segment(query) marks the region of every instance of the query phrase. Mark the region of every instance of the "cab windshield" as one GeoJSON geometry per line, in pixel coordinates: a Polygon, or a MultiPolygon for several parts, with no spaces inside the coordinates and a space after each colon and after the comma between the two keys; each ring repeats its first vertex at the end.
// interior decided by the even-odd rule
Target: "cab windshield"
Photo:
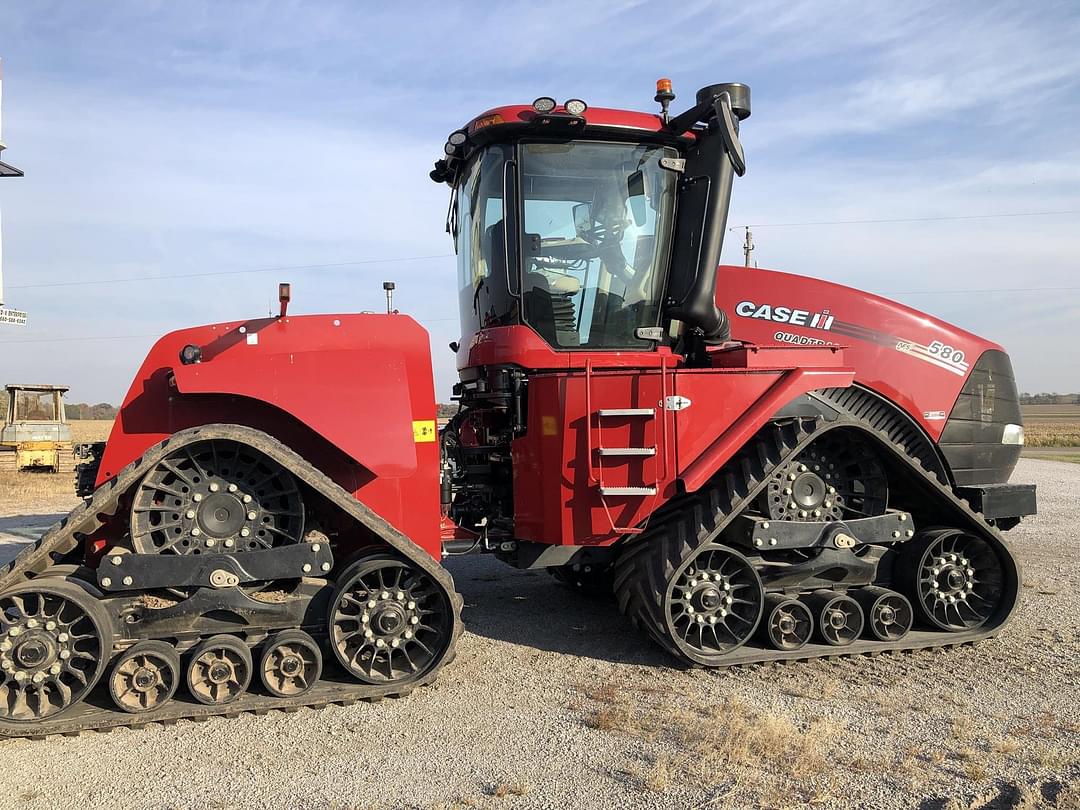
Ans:
{"type": "Polygon", "coordinates": [[[655,145],[588,142],[520,144],[519,192],[523,217],[521,295],[525,321],[556,348],[645,348],[655,345],[636,336],[636,329],[658,325],[665,280],[677,175],[659,166],[661,158],[678,156],[674,149],[655,145]]]}
{"type": "Polygon", "coordinates": [[[449,222],[457,250],[459,299],[463,337],[483,328],[526,322],[554,348],[653,348],[655,341],[637,337],[638,328],[658,326],[668,263],[677,175],[659,165],[662,158],[679,156],[674,148],[651,145],[577,141],[566,143],[493,144],[473,157],[458,179],[449,222]]]}

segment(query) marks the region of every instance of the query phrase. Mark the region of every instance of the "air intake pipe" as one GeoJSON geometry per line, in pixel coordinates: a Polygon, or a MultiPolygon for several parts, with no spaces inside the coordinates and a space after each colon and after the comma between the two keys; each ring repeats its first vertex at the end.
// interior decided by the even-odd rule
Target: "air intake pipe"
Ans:
{"type": "Polygon", "coordinates": [[[716,278],[727,222],[733,179],[745,173],[745,160],[742,146],[738,138],[739,122],[750,116],[750,87],[737,83],[708,85],[697,92],[696,106],[671,120],[669,127],[674,134],[682,134],[701,122],[706,126],[696,130],[698,140],[687,151],[684,177],[680,190],[666,311],[668,317],[684,322],[707,343],[725,342],[731,336],[727,315],[716,305],[716,278]]]}

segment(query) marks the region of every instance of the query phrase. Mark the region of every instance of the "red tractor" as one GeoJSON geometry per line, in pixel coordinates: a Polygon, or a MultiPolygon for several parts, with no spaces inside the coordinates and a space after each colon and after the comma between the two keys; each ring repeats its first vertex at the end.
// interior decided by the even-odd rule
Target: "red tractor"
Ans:
{"type": "Polygon", "coordinates": [[[6,566],[0,576],[0,734],[24,736],[401,695],[430,682],[455,653],[462,604],[441,557],[467,551],[490,552],[516,568],[546,568],[567,585],[610,592],[635,625],[679,661],[708,666],[963,644],[998,634],[1018,603],[1019,567],[999,531],[1034,511],[1034,487],[1007,484],[1023,439],[1010,360],[999,346],[886,300],[808,278],[718,266],[733,178],[745,171],[739,124],[751,114],[749,88],[739,84],[711,84],[682,115],[669,116],[670,84],[661,83],[660,114],[589,108],[579,99],[495,108],[451,133],[431,178],[451,187],[448,227],[458,255],[460,411],[438,432],[428,334],[406,314],[288,315],[285,288],[281,316],[183,329],[159,339],[134,380],[107,444],[91,448],[81,476],[86,503],[6,566]]]}

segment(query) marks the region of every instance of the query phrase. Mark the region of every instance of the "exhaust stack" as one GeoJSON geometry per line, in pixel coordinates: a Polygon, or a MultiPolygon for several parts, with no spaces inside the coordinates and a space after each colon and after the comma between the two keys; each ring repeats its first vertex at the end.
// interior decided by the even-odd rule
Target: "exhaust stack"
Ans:
{"type": "Polygon", "coordinates": [[[706,343],[722,343],[730,338],[730,329],[727,317],[716,305],[716,274],[726,229],[733,179],[745,173],[745,159],[742,146],[738,138],[739,122],[751,116],[750,87],[737,83],[725,83],[707,86],[698,91],[695,106],[670,121],[669,128],[676,134],[682,134],[702,122],[706,127],[696,129],[697,143],[688,153],[683,183],[681,188],[669,287],[668,316],[686,323],[706,343]]]}

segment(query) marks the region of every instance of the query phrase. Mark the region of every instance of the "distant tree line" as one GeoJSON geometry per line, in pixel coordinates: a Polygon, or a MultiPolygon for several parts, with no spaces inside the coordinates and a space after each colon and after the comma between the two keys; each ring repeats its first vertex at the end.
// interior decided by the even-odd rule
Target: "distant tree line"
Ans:
{"type": "Polygon", "coordinates": [[[1025,392],[1020,394],[1019,399],[1020,403],[1026,405],[1067,405],[1080,404],[1080,394],[1039,393],[1035,394],[1025,392]]]}
{"type": "MultiPolygon", "coordinates": [[[[101,403],[93,404],[65,402],[65,412],[68,420],[112,420],[116,418],[118,408],[108,403],[101,403]]],[[[6,391],[0,390],[0,421],[6,418],[8,406],[8,396],[6,391]]],[[[45,418],[51,418],[51,413],[41,415],[45,418]]],[[[20,405],[20,410],[24,406],[20,405]]]]}

